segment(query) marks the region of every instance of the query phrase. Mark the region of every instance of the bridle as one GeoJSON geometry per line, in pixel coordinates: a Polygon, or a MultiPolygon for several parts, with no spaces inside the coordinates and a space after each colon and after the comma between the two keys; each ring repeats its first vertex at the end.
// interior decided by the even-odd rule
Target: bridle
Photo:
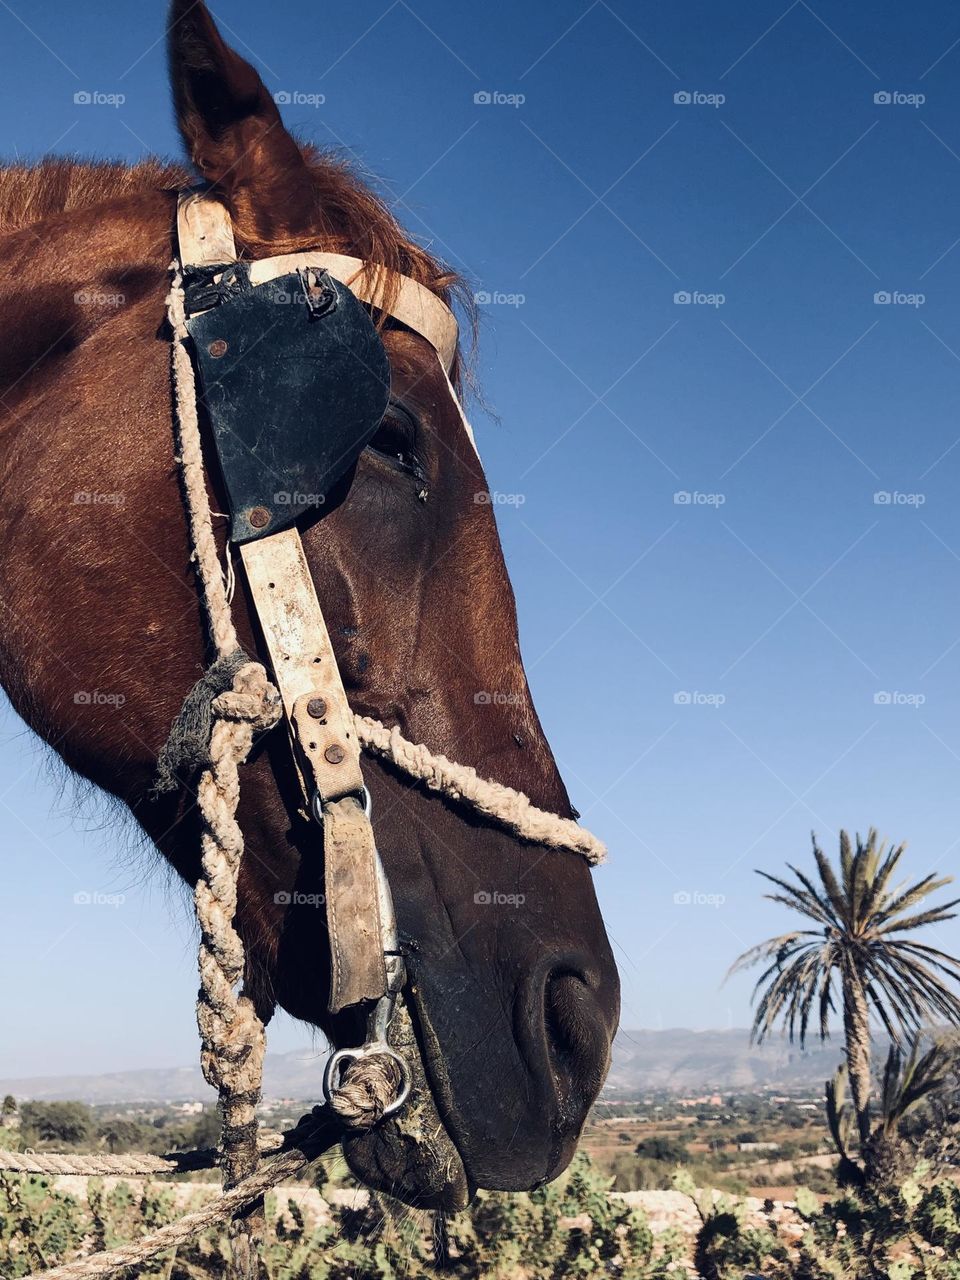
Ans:
{"type": "Polygon", "coordinates": [[[296,523],[297,509],[271,492],[279,468],[288,467],[323,499],[347,473],[379,425],[389,397],[389,363],[368,309],[377,308],[430,342],[471,443],[474,438],[450,379],[457,348],[457,321],[448,307],[423,284],[350,256],[314,251],[239,262],[228,210],[209,190],[193,188],[178,195],[178,252],[168,310],[173,331],[175,384],[186,507],[212,635],[228,689],[239,668],[263,670],[238,652],[221,562],[213,540],[197,416],[197,404],[205,405],[229,502],[228,576],[233,575],[230,543],[236,543],[270,662],[272,681],[261,681],[264,707],[248,720],[259,731],[283,719],[301,792],[301,813],[322,830],[327,921],[331,952],[330,1013],[360,1005],[367,1013],[364,1045],[336,1051],[328,1062],[323,1087],[329,1100],[349,1064],[373,1055],[392,1059],[400,1076],[396,1096],[382,1114],[402,1108],[412,1086],[409,1066],[389,1044],[390,1027],[406,977],[389,884],[374,840],[370,799],[360,766],[361,748],[381,756],[416,780],[528,840],[579,853],[592,863],[603,860],[604,846],[575,822],[537,809],[524,795],[405,740],[399,732],[351,712],[296,523]],[[283,353],[284,378],[270,380],[271,342],[283,353]]]}

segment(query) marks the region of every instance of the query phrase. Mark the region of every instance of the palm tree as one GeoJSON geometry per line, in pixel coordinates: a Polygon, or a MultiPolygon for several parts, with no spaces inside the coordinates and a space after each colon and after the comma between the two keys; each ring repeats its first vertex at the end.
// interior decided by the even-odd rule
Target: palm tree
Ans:
{"type": "Polygon", "coordinates": [[[751,1040],[760,1044],[779,1022],[803,1048],[813,1019],[821,1040],[827,1039],[839,992],[851,1099],[862,1151],[870,1137],[871,1044],[869,1019],[872,1011],[898,1048],[928,1023],[960,1024],[960,1000],[947,983],[960,978],[960,961],[942,951],[905,935],[920,928],[953,919],[959,899],[915,910],[928,897],[953,879],[929,875],[908,889],[892,882],[906,845],[901,844],[889,851],[872,828],[864,844],[857,835],[855,851],[846,832],[840,832],[840,867],[836,871],[812,837],[820,883],[788,863],[794,882],[759,871],[778,890],[765,896],[800,913],[817,926],[774,937],[740,955],[730,973],[762,963],[766,966],[754,988],[755,1014],[751,1040]]]}

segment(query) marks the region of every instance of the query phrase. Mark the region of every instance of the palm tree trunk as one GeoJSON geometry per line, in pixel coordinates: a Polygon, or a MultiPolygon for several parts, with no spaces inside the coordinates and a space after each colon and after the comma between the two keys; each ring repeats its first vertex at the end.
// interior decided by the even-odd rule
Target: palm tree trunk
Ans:
{"type": "Polygon", "coordinates": [[[868,1007],[863,987],[855,975],[845,971],[842,977],[843,1013],[846,1057],[852,1102],[855,1110],[861,1150],[865,1147],[870,1135],[871,1050],[868,1007]]]}

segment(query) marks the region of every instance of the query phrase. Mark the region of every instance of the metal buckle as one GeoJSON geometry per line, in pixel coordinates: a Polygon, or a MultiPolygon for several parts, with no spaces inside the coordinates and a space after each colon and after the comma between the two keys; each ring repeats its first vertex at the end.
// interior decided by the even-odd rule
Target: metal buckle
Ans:
{"type": "MultiPolygon", "coordinates": [[[[319,825],[323,825],[323,800],[318,790],[314,789],[310,799],[310,812],[312,817],[319,825]]],[[[364,813],[368,820],[372,820],[372,798],[368,789],[365,785],[358,794],[364,813]]]]}

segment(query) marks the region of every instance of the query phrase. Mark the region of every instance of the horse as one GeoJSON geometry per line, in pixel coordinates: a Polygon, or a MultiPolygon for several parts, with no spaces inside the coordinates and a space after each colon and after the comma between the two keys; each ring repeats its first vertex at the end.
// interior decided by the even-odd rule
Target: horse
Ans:
{"type": "MultiPolygon", "coordinates": [[[[173,0],[168,27],[172,99],[190,165],[147,159],[132,165],[66,158],[0,167],[0,302],[6,322],[0,353],[0,455],[4,500],[0,510],[0,679],[16,711],[72,770],[127,806],[148,840],[189,885],[200,876],[200,821],[190,785],[160,796],[154,786],[158,756],[184,698],[210,659],[175,458],[166,297],[176,240],[177,192],[200,179],[230,211],[239,256],[247,261],[310,249],[349,254],[419,282],[447,304],[466,293],[463,280],[407,236],[387,206],[345,163],[293,138],[256,70],[226,44],[203,0],[173,0]]],[[[462,1209],[477,1188],[522,1191],[538,1187],[564,1170],[607,1071],[620,1003],[617,973],[586,860],[519,837],[410,779],[382,759],[364,758],[364,780],[373,804],[376,840],[393,896],[418,1064],[416,1107],[430,1140],[414,1141],[390,1121],[344,1142],[348,1164],[360,1179],[414,1205],[462,1209]]],[[[389,359],[390,403],[371,441],[322,507],[303,511],[297,523],[351,706],[567,819],[576,817],[531,699],[519,647],[515,605],[479,458],[434,352],[421,335],[382,315],[375,318],[389,359]]],[[[245,840],[234,923],[246,950],[245,986],[264,1019],[275,1005],[321,1030],[335,1047],[357,1043],[356,1011],[327,1012],[330,960],[323,919],[308,904],[324,891],[317,831],[300,811],[288,742],[268,732],[243,768],[238,818],[245,840]]],[[[232,606],[244,650],[268,662],[243,581],[232,606]]],[[[207,479],[214,512],[227,510],[219,476],[207,479]]],[[[216,520],[219,554],[230,556],[225,518],[216,520]]],[[[451,376],[460,384],[464,361],[458,353],[451,376]]]]}

